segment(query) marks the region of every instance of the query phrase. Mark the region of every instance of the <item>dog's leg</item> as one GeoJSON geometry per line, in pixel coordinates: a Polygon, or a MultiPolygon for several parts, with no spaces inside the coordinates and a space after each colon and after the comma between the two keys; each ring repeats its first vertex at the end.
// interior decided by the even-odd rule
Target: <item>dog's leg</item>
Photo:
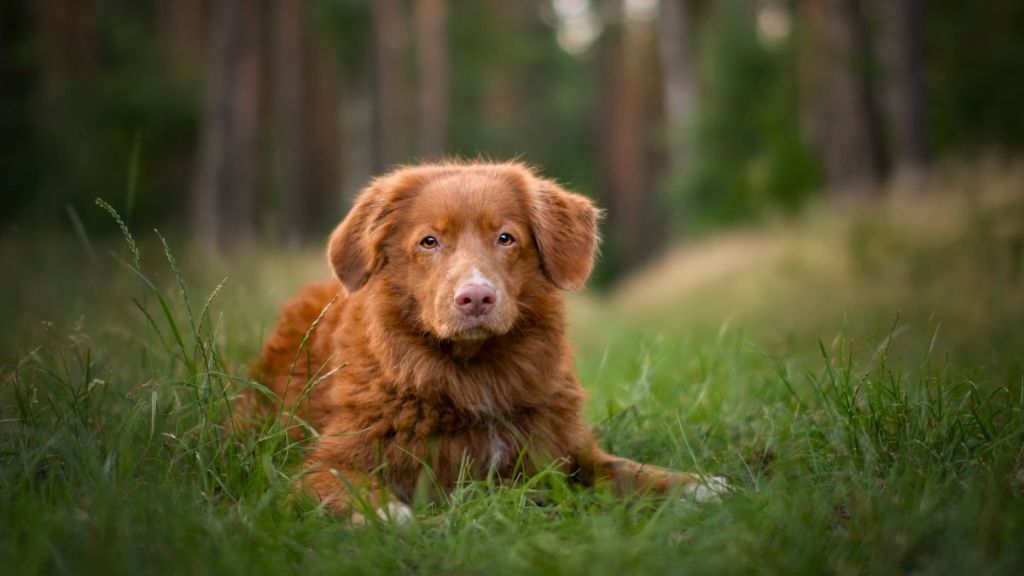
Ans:
{"type": "Polygon", "coordinates": [[[367,518],[360,510],[357,498],[362,498],[380,519],[398,524],[403,524],[411,520],[413,516],[411,508],[387,492],[381,485],[378,479],[365,473],[339,467],[334,467],[325,462],[312,460],[307,463],[307,472],[300,481],[301,487],[316,496],[332,513],[350,518],[353,524],[362,525],[367,523],[367,518]]]}
{"type": "Polygon", "coordinates": [[[578,457],[577,461],[583,479],[596,486],[608,486],[620,495],[650,492],[661,494],[676,490],[697,501],[704,502],[718,500],[719,496],[729,490],[728,482],[724,478],[716,476],[703,476],[696,474],[680,472],[656,466],[641,463],[605,453],[594,445],[578,457]]]}

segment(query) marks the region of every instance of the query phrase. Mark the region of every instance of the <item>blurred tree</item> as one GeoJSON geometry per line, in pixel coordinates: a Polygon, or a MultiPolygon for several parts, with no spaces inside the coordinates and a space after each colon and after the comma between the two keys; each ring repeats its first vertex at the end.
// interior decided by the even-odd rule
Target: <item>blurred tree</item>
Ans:
{"type": "Polygon", "coordinates": [[[316,199],[315,192],[310,185],[310,151],[308,147],[307,126],[305,122],[306,99],[306,58],[304,52],[306,40],[305,6],[303,0],[277,0],[272,7],[273,48],[274,52],[273,71],[278,189],[281,195],[284,234],[287,241],[298,244],[307,229],[311,209],[315,209],[316,199]]]}
{"type": "Polygon", "coordinates": [[[924,15],[924,78],[928,100],[927,120],[928,134],[932,150],[945,155],[971,155],[995,149],[1004,153],[1020,153],[1024,148],[1024,116],[1021,112],[1021,104],[1024,100],[1024,76],[1021,72],[1024,58],[1024,1],[964,2],[960,0],[929,0],[924,15]]]}
{"type": "Polygon", "coordinates": [[[483,156],[500,159],[516,158],[537,165],[548,175],[583,193],[596,195],[600,179],[597,174],[597,149],[599,145],[597,107],[600,90],[597,51],[569,52],[558,44],[550,0],[450,0],[449,22],[451,83],[450,97],[452,114],[449,123],[449,148],[452,153],[471,158],[483,156]]]}
{"type": "MultiPolygon", "coordinates": [[[[705,82],[705,92],[700,100],[691,168],[686,173],[675,175],[668,190],[677,211],[677,221],[700,229],[754,217],[766,211],[777,209],[793,210],[799,207],[817,185],[819,176],[815,158],[808,150],[798,128],[801,109],[799,104],[794,43],[788,29],[781,27],[770,36],[759,31],[755,5],[746,0],[728,0],[711,5],[701,39],[700,73],[705,82]]],[[[776,4],[771,9],[785,9],[784,5],[776,4]]],[[[788,11],[774,17],[788,16],[788,11]]]]}
{"type": "Polygon", "coordinates": [[[205,57],[206,44],[207,0],[156,0],[156,14],[155,18],[161,41],[164,59],[168,62],[173,73],[181,79],[190,80],[201,70],[205,57]]]}
{"type": "MultiPolygon", "coordinates": [[[[337,93],[333,106],[337,108],[338,123],[316,122],[318,129],[322,133],[336,128],[334,136],[338,142],[337,152],[339,156],[334,176],[338,181],[334,188],[341,191],[328,209],[346,208],[351,197],[366,184],[375,173],[375,112],[373,69],[375,60],[373,14],[373,4],[359,0],[318,0],[310,4],[311,24],[323,49],[314,52],[321,56],[314,59],[318,64],[330,66],[335,73],[315,76],[326,80],[330,77],[337,93]]],[[[313,96],[321,101],[320,106],[328,106],[327,97],[314,90],[313,96]]],[[[329,212],[330,217],[336,219],[342,215],[337,212],[329,212]]],[[[325,132],[317,141],[328,137],[325,132]]]]}
{"type": "Polygon", "coordinates": [[[112,200],[135,225],[192,222],[202,238],[229,243],[246,236],[297,241],[319,237],[331,219],[338,189],[353,191],[391,164],[452,152],[468,157],[521,158],[583,193],[600,194],[609,212],[605,268],[623,271],[653,254],[661,240],[668,207],[686,233],[775,210],[796,208],[818,184],[818,162],[834,190],[879,182],[891,158],[899,170],[941,157],[1024,150],[1024,77],[1019,72],[1024,56],[1024,2],[833,0],[359,0],[8,0],[0,4],[0,202],[0,219],[59,222],[69,205],[77,208],[87,228],[109,224],[104,215],[86,208],[97,194],[112,200]],[[182,201],[191,181],[191,202],[182,201]]]}
{"type": "Polygon", "coordinates": [[[261,107],[263,103],[260,30],[264,19],[260,0],[221,0],[215,4],[209,28],[211,53],[207,68],[207,80],[198,170],[193,188],[193,218],[195,231],[201,239],[214,245],[235,243],[251,239],[256,225],[256,206],[261,167],[262,121],[261,107]]]}
{"type": "MultiPolygon", "coordinates": [[[[343,162],[342,119],[341,109],[344,103],[340,66],[326,39],[320,34],[308,34],[307,39],[308,67],[305,114],[301,118],[306,124],[312,168],[308,183],[308,200],[304,205],[305,216],[300,231],[291,233],[292,240],[322,240],[320,234],[337,221],[335,210],[341,205],[343,173],[350,168],[343,162]]],[[[308,23],[311,14],[307,9],[304,13],[308,23]]]]}
{"type": "Polygon", "coordinates": [[[95,17],[97,8],[92,0],[41,0],[38,5],[37,19],[43,48],[41,63],[47,81],[58,82],[70,76],[84,76],[95,73],[96,69],[95,17]]]}
{"type": "Polygon", "coordinates": [[[277,171],[277,195],[280,199],[283,231],[286,241],[294,245],[309,239],[323,225],[326,209],[332,204],[331,198],[340,192],[340,123],[337,67],[318,35],[311,32],[309,21],[311,16],[305,0],[281,0],[273,4],[272,41],[274,55],[272,68],[275,124],[274,144],[277,171]]]}
{"type": "Polygon", "coordinates": [[[96,82],[98,46],[96,40],[98,29],[96,5],[89,1],[77,2],[73,0],[44,0],[35,4],[33,14],[36,27],[38,47],[37,73],[33,106],[35,110],[35,127],[40,138],[38,153],[47,165],[71,176],[67,181],[54,177],[45,170],[40,174],[38,185],[48,192],[64,186],[91,186],[103,181],[94,151],[86,148],[75,138],[90,132],[94,113],[94,104],[90,88],[96,82]]]}
{"type": "Polygon", "coordinates": [[[611,235],[614,240],[607,249],[610,265],[615,273],[625,273],[638,267],[650,258],[663,230],[663,224],[660,220],[654,183],[656,161],[653,154],[655,126],[660,125],[660,89],[656,39],[652,22],[631,22],[627,17],[623,0],[605,0],[603,4],[605,27],[600,43],[601,80],[599,138],[601,146],[599,166],[603,184],[603,194],[611,235]]]}
{"type": "Polygon", "coordinates": [[[447,0],[416,0],[415,4],[418,93],[418,156],[423,160],[437,159],[445,154],[447,146],[449,83],[447,25],[447,0]]]}
{"type": "Polygon", "coordinates": [[[258,0],[239,0],[217,4],[208,22],[211,50],[207,65],[207,89],[200,163],[193,194],[194,217],[200,237],[224,245],[254,237],[257,224],[268,230],[279,230],[287,243],[298,244],[320,234],[329,216],[327,211],[340,188],[340,97],[337,65],[325,42],[310,27],[310,6],[302,0],[285,0],[269,3],[258,0]]]}
{"type": "Polygon", "coordinates": [[[923,8],[920,0],[892,0],[881,3],[885,20],[884,28],[888,94],[889,124],[893,132],[894,156],[897,172],[920,173],[926,166],[928,157],[927,152],[926,103],[923,75],[924,71],[922,33],[923,8]]]}
{"type": "Polygon", "coordinates": [[[185,213],[188,203],[181,201],[180,191],[187,186],[195,142],[195,81],[168,72],[162,35],[157,33],[154,2],[123,3],[112,0],[63,1],[47,0],[27,4],[23,43],[10,51],[30,65],[21,104],[32,138],[24,141],[22,147],[33,159],[24,165],[35,166],[30,186],[21,190],[23,209],[52,223],[57,216],[72,206],[89,226],[109,220],[92,208],[92,199],[100,194],[120,207],[127,218],[156,222],[185,213]]]}
{"type": "Polygon", "coordinates": [[[698,89],[691,48],[691,24],[686,0],[662,0],[660,4],[661,12],[658,19],[658,44],[662,71],[667,135],[665,139],[666,145],[667,167],[670,173],[681,173],[686,169],[691,152],[689,138],[696,117],[698,89]]]}
{"type": "Polygon", "coordinates": [[[803,122],[812,143],[822,158],[827,182],[833,193],[867,189],[878,184],[887,173],[887,164],[881,111],[878,100],[871,40],[860,0],[801,0],[799,7],[803,34],[800,50],[801,79],[803,84],[802,104],[803,122]]]}
{"type": "Polygon", "coordinates": [[[407,5],[401,0],[374,0],[373,5],[373,46],[374,50],[373,81],[374,161],[375,172],[380,172],[395,164],[405,161],[409,152],[410,96],[408,73],[408,57],[410,28],[407,5]]]}
{"type": "Polygon", "coordinates": [[[873,184],[879,184],[888,173],[888,161],[885,142],[883,122],[876,77],[874,45],[865,15],[862,0],[841,0],[839,12],[843,33],[839,35],[842,48],[838,67],[848,66],[855,92],[857,116],[866,134],[866,156],[873,184]]]}
{"type": "Polygon", "coordinates": [[[30,197],[30,192],[37,189],[39,182],[40,163],[37,138],[31,118],[31,106],[34,90],[32,61],[27,57],[26,47],[32,31],[31,21],[31,7],[24,2],[0,2],[0,136],[0,224],[20,214],[30,197]]]}

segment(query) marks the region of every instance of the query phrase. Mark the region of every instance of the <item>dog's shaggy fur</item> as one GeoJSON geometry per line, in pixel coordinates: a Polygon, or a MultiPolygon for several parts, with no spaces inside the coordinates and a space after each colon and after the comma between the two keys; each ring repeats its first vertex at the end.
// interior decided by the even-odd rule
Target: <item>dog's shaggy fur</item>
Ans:
{"type": "Polygon", "coordinates": [[[591,272],[597,247],[598,211],[586,197],[570,193],[519,164],[449,163],[402,168],[373,181],[360,195],[348,216],[330,237],[327,256],[338,280],[309,286],[285,306],[275,331],[264,347],[255,376],[279,396],[272,402],[248,396],[249,407],[275,408],[282,419],[296,413],[320,434],[308,457],[304,487],[341,515],[353,515],[351,488],[365,489],[374,505],[405,518],[412,495],[435,486],[451,489],[463,467],[477,478],[492,473],[507,479],[519,470],[527,474],[555,463],[581,483],[605,483],[621,493],[637,490],[665,491],[673,487],[701,498],[721,489],[722,482],[637,463],[603,453],[580,416],[585,394],[575,376],[561,291],[581,288],[591,272]],[[467,287],[485,291],[486,306],[463,294],[467,287]]]}

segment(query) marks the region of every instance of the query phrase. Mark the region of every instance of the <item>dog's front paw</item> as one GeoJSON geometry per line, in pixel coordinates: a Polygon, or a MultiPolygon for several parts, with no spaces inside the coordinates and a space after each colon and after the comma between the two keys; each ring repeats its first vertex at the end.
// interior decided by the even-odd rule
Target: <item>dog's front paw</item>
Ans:
{"type": "MultiPolygon", "coordinates": [[[[395,501],[391,501],[386,504],[388,505],[377,508],[375,512],[377,517],[386,522],[390,522],[396,525],[405,525],[413,519],[413,513],[411,508],[407,505],[401,502],[395,501]]],[[[351,515],[351,523],[355,526],[365,526],[368,522],[367,518],[361,513],[356,512],[351,515]]]]}
{"type": "Polygon", "coordinates": [[[731,491],[731,486],[726,478],[718,476],[703,476],[696,479],[694,483],[690,485],[687,491],[687,496],[694,501],[703,503],[708,502],[719,502],[722,495],[731,491]]]}

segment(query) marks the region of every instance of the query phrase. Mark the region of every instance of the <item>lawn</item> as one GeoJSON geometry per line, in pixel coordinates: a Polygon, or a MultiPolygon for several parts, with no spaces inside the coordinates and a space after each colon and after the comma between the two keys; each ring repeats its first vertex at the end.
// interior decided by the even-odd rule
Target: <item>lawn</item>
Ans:
{"type": "Polygon", "coordinates": [[[214,260],[179,237],[132,229],[137,249],[120,239],[24,226],[0,236],[0,309],[5,325],[0,341],[0,561],[4,573],[559,573],[582,574],[726,573],[1017,574],[1024,571],[1024,278],[1021,264],[1024,233],[1024,171],[975,167],[936,174],[920,196],[810,210],[682,246],[613,290],[572,296],[569,307],[579,375],[591,394],[587,414],[606,449],[655,464],[728,476],[736,489],[718,504],[698,505],[677,499],[623,498],[574,487],[553,470],[506,487],[488,481],[467,482],[444,502],[417,502],[415,522],[401,527],[382,522],[356,529],[292,490],[304,449],[272,424],[258,434],[235,434],[225,428],[229,397],[248,384],[248,369],[283,300],[303,282],[324,277],[326,265],[320,251],[284,252],[254,247],[214,260]]]}

